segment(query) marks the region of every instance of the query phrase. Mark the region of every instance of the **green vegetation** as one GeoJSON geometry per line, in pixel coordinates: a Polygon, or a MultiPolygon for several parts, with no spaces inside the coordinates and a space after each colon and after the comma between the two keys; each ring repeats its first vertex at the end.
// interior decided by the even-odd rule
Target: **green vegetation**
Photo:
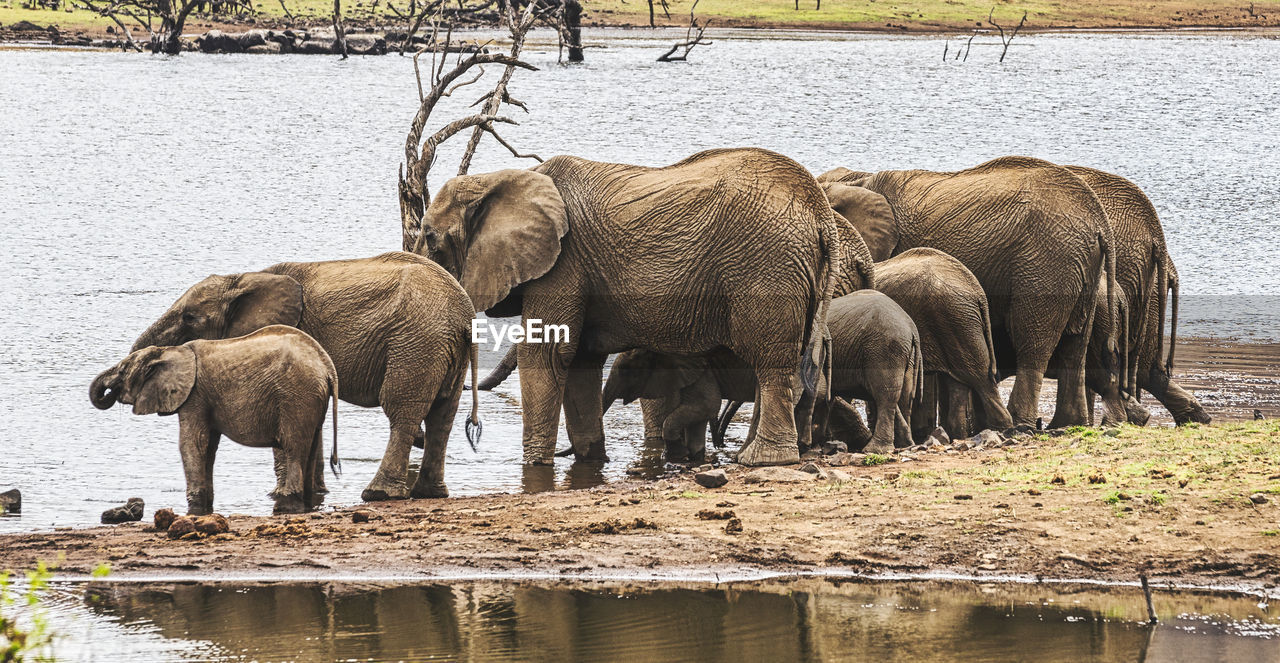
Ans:
{"type": "Polygon", "coordinates": [[[874,466],[881,465],[888,462],[889,458],[883,455],[872,453],[866,455],[862,463],[865,466],[874,466]]]}
{"type": "Polygon", "coordinates": [[[40,605],[42,592],[47,586],[52,574],[50,570],[42,561],[35,570],[26,572],[26,588],[15,587],[11,571],[0,572],[0,663],[52,660],[51,653],[52,637],[45,612],[40,605]]]}

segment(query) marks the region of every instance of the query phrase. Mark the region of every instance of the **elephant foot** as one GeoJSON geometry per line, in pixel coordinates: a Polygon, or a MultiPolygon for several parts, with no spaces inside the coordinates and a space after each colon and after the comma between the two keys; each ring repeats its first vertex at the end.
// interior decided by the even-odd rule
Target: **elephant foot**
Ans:
{"type": "MultiPolygon", "coordinates": [[[[1089,423],[1086,417],[1059,416],[1056,412],[1055,415],[1047,426],[1048,429],[1065,428],[1075,426],[1088,426],[1089,423]]],[[[1107,418],[1105,414],[1103,419],[1107,418]]]]}
{"type": "Polygon", "coordinates": [[[301,494],[283,495],[276,499],[272,515],[293,514],[300,514],[308,512],[308,508],[303,499],[301,494]]]}
{"type": "Polygon", "coordinates": [[[420,428],[413,434],[412,445],[414,448],[421,449],[425,448],[426,437],[424,431],[420,428]]]}
{"type": "Polygon", "coordinates": [[[578,453],[577,447],[570,446],[574,451],[574,457],[576,461],[605,462],[609,460],[605,450],[603,439],[593,441],[589,444],[585,453],[578,453]]]}
{"type": "Polygon", "coordinates": [[[415,484],[409,496],[414,499],[435,498],[447,498],[449,494],[447,486],[442,482],[427,484],[415,484]]]}
{"type": "Polygon", "coordinates": [[[403,482],[395,482],[379,481],[376,477],[375,480],[361,492],[361,499],[367,502],[405,499],[409,497],[409,491],[403,482]]]}
{"type": "Polygon", "coordinates": [[[761,466],[798,464],[800,460],[798,446],[794,443],[775,443],[767,441],[759,436],[740,451],[736,460],[741,464],[748,466],[761,466]]]}
{"type": "Polygon", "coordinates": [[[314,494],[319,495],[326,495],[330,492],[325,485],[319,485],[313,489],[314,494]]]}
{"type": "Polygon", "coordinates": [[[1139,426],[1145,426],[1149,421],[1151,416],[1149,410],[1130,397],[1125,403],[1126,417],[1129,423],[1139,426]]]}
{"type": "Polygon", "coordinates": [[[539,443],[526,443],[523,449],[522,462],[526,465],[554,465],[555,439],[550,439],[545,444],[539,443]]]}
{"type": "Polygon", "coordinates": [[[895,448],[892,443],[884,442],[878,442],[872,441],[865,446],[861,451],[861,453],[870,454],[875,454],[887,456],[891,455],[895,452],[895,448]]]}

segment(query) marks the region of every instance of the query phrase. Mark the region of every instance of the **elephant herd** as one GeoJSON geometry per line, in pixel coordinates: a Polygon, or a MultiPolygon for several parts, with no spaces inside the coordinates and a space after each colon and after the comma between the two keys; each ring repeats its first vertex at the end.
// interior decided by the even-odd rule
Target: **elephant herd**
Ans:
{"type": "Polygon", "coordinates": [[[364,259],[274,265],[257,272],[211,276],[190,288],[138,338],[129,356],[94,379],[89,396],[97,408],[131,403],[136,414],[178,414],[189,512],[212,510],[211,468],[220,438],[274,449],[277,512],[309,509],[324,491],[322,427],[329,398],[384,410],[391,429],[382,464],[361,496],[366,500],[447,496],[443,473],[445,449],[470,364],[472,400],[466,435],[474,444],[479,434],[477,387],[490,387],[520,368],[524,463],[551,464],[562,411],[571,454],[580,460],[606,460],[603,414],[615,400],[642,399],[647,438],[663,440],[669,461],[702,459],[708,429],[718,445],[737,402],[754,402],[751,430],[736,459],[746,465],[797,463],[801,448],[834,436],[882,453],[913,443],[940,421],[949,434],[1036,425],[1041,383],[1046,376],[1059,382],[1052,427],[1092,423],[1094,393],[1103,399],[1103,422],[1147,422],[1138,394],[1149,391],[1182,423],[1209,420],[1193,397],[1170,380],[1179,283],[1155,210],[1136,185],[1111,174],[1021,157],[1001,158],[961,172],[835,170],[817,177],[786,156],[752,148],[708,150],[661,169],[557,156],[531,169],[452,177],[432,199],[424,186],[401,185],[402,251],[364,259]],[[492,376],[479,383],[471,331],[476,312],[564,326],[568,341],[517,343],[492,376]],[[415,444],[425,448],[421,472],[409,487],[408,457],[415,444]],[[996,387],[1008,375],[1016,378],[1007,409],[996,387]],[[850,399],[866,401],[870,430],[850,399]],[[1168,353],[1163,352],[1166,311],[1172,320],[1168,353]],[[603,388],[605,360],[619,352],[608,379],[603,388]]]}

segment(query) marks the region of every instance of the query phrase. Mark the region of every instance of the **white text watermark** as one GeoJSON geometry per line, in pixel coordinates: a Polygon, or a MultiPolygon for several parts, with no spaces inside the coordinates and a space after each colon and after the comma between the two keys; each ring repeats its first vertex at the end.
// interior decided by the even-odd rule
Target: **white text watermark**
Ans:
{"type": "Polygon", "coordinates": [[[492,337],[493,343],[493,350],[497,351],[504,340],[513,343],[569,343],[569,329],[567,325],[544,325],[541,319],[527,319],[519,324],[503,324],[495,326],[487,319],[475,318],[472,322],[472,343],[480,345],[487,344],[492,337]]]}

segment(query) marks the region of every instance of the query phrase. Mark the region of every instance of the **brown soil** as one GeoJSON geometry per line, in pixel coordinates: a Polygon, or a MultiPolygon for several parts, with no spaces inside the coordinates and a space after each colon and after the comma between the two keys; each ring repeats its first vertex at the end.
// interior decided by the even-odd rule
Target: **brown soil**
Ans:
{"type": "MultiPolygon", "coordinates": [[[[409,577],[492,574],[610,577],[743,577],[765,572],[945,573],[1134,581],[1140,572],[1182,584],[1263,588],[1280,583],[1280,423],[1252,422],[1177,429],[1126,427],[1108,434],[1076,428],[1056,435],[1022,435],[1005,448],[908,454],[907,462],[837,468],[848,475],[794,483],[747,483],[748,468],[728,465],[729,484],[716,490],[697,486],[690,472],[655,481],[633,480],[585,490],[381,503],[295,517],[228,516],[232,533],[196,540],[173,540],[142,523],[82,530],[0,536],[0,568],[21,569],[56,560],[62,574],[88,574],[104,562],[116,577],[409,577]]],[[[1251,412],[1254,403],[1275,415],[1274,377],[1280,346],[1236,346],[1202,343],[1180,350],[1179,365],[1193,386],[1199,379],[1223,397],[1212,407],[1214,416],[1251,412]]]]}

